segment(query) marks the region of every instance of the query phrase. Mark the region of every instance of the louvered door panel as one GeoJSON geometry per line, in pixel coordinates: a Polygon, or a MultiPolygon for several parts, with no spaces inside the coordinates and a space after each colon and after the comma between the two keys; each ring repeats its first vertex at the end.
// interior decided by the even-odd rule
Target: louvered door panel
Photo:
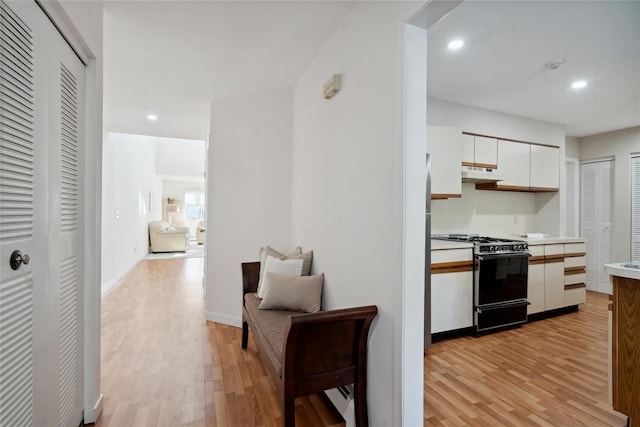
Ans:
{"type": "Polygon", "coordinates": [[[631,173],[632,177],[631,196],[632,205],[631,220],[632,227],[631,234],[631,256],[633,260],[640,261],[640,156],[632,158],[631,173]]]}
{"type": "Polygon", "coordinates": [[[61,231],[72,231],[78,229],[78,103],[78,88],[77,79],[65,66],[61,64],[61,172],[60,181],[61,203],[61,231]]]}
{"type": "Polygon", "coordinates": [[[60,411],[60,421],[59,425],[64,426],[69,425],[77,414],[78,390],[79,349],[78,330],[79,323],[78,302],[78,274],[77,257],[72,257],[62,263],[60,281],[60,411]]]}
{"type": "MultiPolygon", "coordinates": [[[[581,207],[580,211],[581,221],[581,234],[586,243],[586,266],[595,266],[597,259],[597,200],[596,196],[597,174],[597,164],[593,163],[581,165],[581,207]]],[[[597,269],[593,268],[587,268],[585,284],[589,290],[596,290],[597,286],[597,269]]]]}
{"type": "Polygon", "coordinates": [[[34,74],[34,41],[33,32],[25,22],[15,14],[7,4],[0,2],[0,255],[2,263],[0,279],[0,426],[28,426],[33,424],[34,402],[34,305],[33,292],[34,278],[32,272],[26,269],[14,272],[8,268],[8,258],[14,247],[29,248],[33,237],[34,221],[34,151],[35,147],[34,74]]]}
{"type": "Polygon", "coordinates": [[[613,224],[612,220],[613,208],[613,161],[598,162],[598,183],[597,187],[598,195],[598,256],[596,268],[597,268],[597,291],[605,293],[609,292],[609,276],[604,269],[604,264],[612,262],[613,240],[613,224]]]}

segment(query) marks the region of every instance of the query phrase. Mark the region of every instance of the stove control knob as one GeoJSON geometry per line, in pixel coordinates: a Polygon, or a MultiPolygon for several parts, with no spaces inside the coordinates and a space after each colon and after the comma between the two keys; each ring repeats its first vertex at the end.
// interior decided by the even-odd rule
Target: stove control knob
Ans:
{"type": "Polygon", "coordinates": [[[495,252],[496,248],[495,246],[489,246],[489,251],[491,252],[495,252]]]}

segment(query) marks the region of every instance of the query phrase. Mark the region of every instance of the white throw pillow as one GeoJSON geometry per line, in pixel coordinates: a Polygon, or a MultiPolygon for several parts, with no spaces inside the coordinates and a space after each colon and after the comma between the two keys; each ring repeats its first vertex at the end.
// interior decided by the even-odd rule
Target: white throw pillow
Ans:
{"type": "Polygon", "coordinates": [[[264,281],[267,273],[275,273],[290,276],[300,276],[302,273],[302,269],[304,260],[302,258],[281,260],[270,255],[266,259],[264,271],[262,271],[257,293],[259,298],[264,298],[264,281]]]}
{"type": "Polygon", "coordinates": [[[260,309],[281,309],[285,310],[306,312],[310,313],[319,311],[321,307],[322,294],[324,278],[324,274],[309,276],[296,276],[284,275],[268,272],[265,277],[264,289],[265,287],[264,297],[259,306],[260,309]]]}

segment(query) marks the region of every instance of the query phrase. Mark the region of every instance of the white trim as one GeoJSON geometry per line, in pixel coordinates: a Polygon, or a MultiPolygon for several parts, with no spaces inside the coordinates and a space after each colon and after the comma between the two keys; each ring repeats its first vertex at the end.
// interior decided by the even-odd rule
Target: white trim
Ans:
{"type": "MultiPolygon", "coordinates": [[[[574,190],[573,199],[571,201],[567,198],[566,202],[567,204],[571,202],[573,205],[574,216],[573,221],[574,226],[573,230],[565,229],[565,235],[569,235],[577,237],[580,233],[580,184],[581,186],[580,177],[580,160],[576,158],[565,157],[565,171],[569,170],[566,166],[568,164],[572,164],[574,168],[573,175],[574,190]]],[[[571,219],[567,217],[565,221],[568,226],[568,220],[571,219]]],[[[567,174],[565,178],[567,182],[569,178],[567,174]]],[[[568,206],[565,206],[565,213],[568,209],[568,206]]]]}
{"type": "Polygon", "coordinates": [[[235,316],[231,316],[223,314],[214,313],[209,311],[205,311],[205,319],[212,322],[219,323],[235,327],[242,327],[242,318],[235,316]]]}
{"type": "Polygon", "coordinates": [[[91,60],[96,58],[91,49],[80,34],[76,27],[66,13],[58,0],[35,0],[38,5],[49,19],[74,52],[85,66],[89,64],[91,60]]]}
{"type": "Polygon", "coordinates": [[[84,424],[88,424],[95,423],[102,412],[103,406],[103,395],[100,393],[93,407],[88,408],[84,408],[83,419],[84,424]]]}
{"type": "Polygon", "coordinates": [[[602,156],[604,157],[590,159],[584,160],[580,160],[580,165],[585,164],[602,162],[607,161],[615,161],[615,156],[602,156]]]}

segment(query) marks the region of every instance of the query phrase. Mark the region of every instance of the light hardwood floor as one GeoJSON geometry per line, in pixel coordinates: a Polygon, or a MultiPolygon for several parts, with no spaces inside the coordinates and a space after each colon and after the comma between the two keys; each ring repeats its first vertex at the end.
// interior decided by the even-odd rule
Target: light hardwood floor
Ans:
{"type": "Polygon", "coordinates": [[[514,329],[480,337],[466,337],[435,343],[425,358],[425,425],[434,426],[626,426],[626,418],[612,410],[608,402],[608,338],[607,295],[588,293],[587,301],[578,312],[530,323],[514,329]]]}
{"type": "MultiPolygon", "coordinates": [[[[274,384],[263,366],[251,337],[246,352],[240,349],[241,329],[205,321],[202,293],[202,258],[143,261],[124,277],[119,285],[102,299],[102,355],[101,390],[104,395],[104,411],[96,425],[100,427],[158,426],[280,426],[280,410],[274,384]]],[[[612,411],[607,402],[607,296],[589,293],[587,303],[579,312],[528,324],[516,329],[480,337],[466,337],[435,343],[425,359],[425,425],[432,426],[625,426],[626,418],[612,411]]],[[[296,421],[298,426],[341,426],[345,424],[316,396],[296,401],[296,421]]]]}
{"type": "MultiPolygon", "coordinates": [[[[259,358],[256,347],[250,336],[248,349],[244,351],[240,348],[241,329],[205,321],[202,285],[203,258],[146,260],[139,263],[102,301],[102,334],[101,391],[104,396],[103,412],[96,427],[192,426],[196,427],[281,426],[280,408],[275,387],[259,358]]],[[[343,420],[316,395],[296,400],[296,425],[304,427],[344,426],[343,420]]]]}

